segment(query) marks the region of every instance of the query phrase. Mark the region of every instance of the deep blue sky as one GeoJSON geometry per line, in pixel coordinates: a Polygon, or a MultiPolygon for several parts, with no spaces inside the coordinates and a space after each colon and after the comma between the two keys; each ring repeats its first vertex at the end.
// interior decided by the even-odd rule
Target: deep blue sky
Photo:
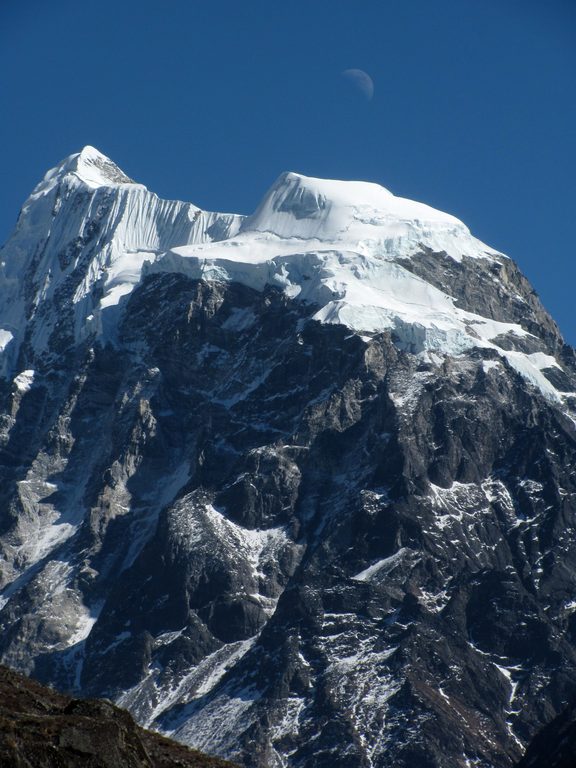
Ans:
{"type": "Polygon", "coordinates": [[[0,242],[6,239],[24,199],[49,166],[91,143],[160,196],[189,200],[206,209],[251,212],[274,179],[285,169],[323,177],[364,179],[379,182],[397,194],[423,201],[461,217],[478,237],[516,259],[571,343],[576,344],[573,308],[576,285],[576,2],[569,0],[296,0],[281,3],[264,0],[0,0],[0,242]],[[370,74],[375,84],[374,98],[368,102],[340,72],[359,67],[370,74]]]}

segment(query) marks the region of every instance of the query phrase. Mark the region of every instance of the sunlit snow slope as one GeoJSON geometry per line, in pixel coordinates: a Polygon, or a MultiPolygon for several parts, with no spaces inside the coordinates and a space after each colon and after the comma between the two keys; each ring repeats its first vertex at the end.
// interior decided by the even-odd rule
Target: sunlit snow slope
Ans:
{"type": "Polygon", "coordinates": [[[415,353],[426,351],[458,354],[475,347],[495,349],[508,363],[550,398],[560,402],[565,398],[541,372],[559,365],[552,356],[531,348],[528,331],[517,322],[500,322],[492,314],[459,306],[449,291],[419,276],[405,262],[423,251],[443,253],[456,262],[471,258],[500,263],[504,257],[477,240],[460,220],[420,203],[398,197],[374,183],[321,180],[286,172],[274,184],[251,217],[207,213],[190,204],[163,200],[129,179],[114,163],[89,146],[51,170],[24,205],[15,233],[1,252],[0,293],[0,331],[1,369],[10,374],[25,336],[35,353],[49,354],[51,335],[55,335],[63,303],[71,313],[75,343],[91,336],[113,341],[122,303],[144,276],[154,272],[178,272],[196,279],[235,281],[260,291],[266,286],[276,286],[292,298],[308,303],[319,322],[343,324],[359,334],[391,330],[399,347],[415,353]],[[507,336],[517,340],[502,346],[493,340],[507,336]]]}
{"type": "Polygon", "coordinates": [[[117,322],[117,305],[141,279],[143,265],[171,247],[226,237],[237,230],[242,217],[205,212],[188,203],[161,200],[142,185],[134,183],[111,161],[89,145],[47,173],[23,206],[13,235],[0,253],[0,348],[3,352],[0,370],[10,371],[16,363],[21,344],[25,339],[35,353],[49,356],[60,343],[62,314],[68,314],[71,326],[68,330],[72,344],[94,335],[104,339],[113,338],[117,322]]]}

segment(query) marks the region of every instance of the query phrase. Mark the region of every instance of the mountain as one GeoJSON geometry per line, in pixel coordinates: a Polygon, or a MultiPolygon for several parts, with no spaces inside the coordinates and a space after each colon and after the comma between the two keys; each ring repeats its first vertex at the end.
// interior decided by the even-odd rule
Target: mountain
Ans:
{"type": "Polygon", "coordinates": [[[76,768],[80,765],[95,768],[234,768],[232,763],[211,758],[138,727],[130,715],[106,701],[71,699],[0,666],[0,765],[9,768],[76,768]]]}
{"type": "Polygon", "coordinates": [[[576,430],[576,358],[514,262],[475,239],[460,220],[419,203],[405,200],[374,184],[313,179],[289,172],[279,177],[252,216],[207,213],[190,204],[162,201],[90,147],[50,171],[24,205],[15,232],[0,254],[0,338],[4,339],[0,385],[0,659],[12,667],[78,695],[108,697],[131,711],[140,723],[196,747],[256,768],[508,768],[518,761],[531,737],[565,708],[576,692],[576,430]]]}

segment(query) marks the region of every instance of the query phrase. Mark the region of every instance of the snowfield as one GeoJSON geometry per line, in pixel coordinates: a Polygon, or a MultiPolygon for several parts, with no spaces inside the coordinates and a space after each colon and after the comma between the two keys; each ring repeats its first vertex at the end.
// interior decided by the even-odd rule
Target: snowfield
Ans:
{"type": "MultiPolygon", "coordinates": [[[[551,356],[506,350],[492,340],[505,335],[520,338],[531,335],[518,324],[500,322],[457,307],[453,298],[406,268],[406,262],[424,250],[445,254],[458,263],[464,258],[491,260],[504,257],[472,236],[467,227],[455,217],[418,202],[401,198],[375,183],[318,179],[284,172],[272,186],[252,216],[207,213],[188,203],[163,201],[140,184],[133,183],[113,162],[90,146],[49,171],[24,206],[15,234],[1,252],[0,293],[6,297],[0,313],[0,370],[9,371],[23,337],[27,320],[38,312],[40,303],[52,297],[83,260],[82,242],[67,264],[61,253],[69,253],[72,231],[96,239],[97,249],[70,299],[73,306],[76,342],[95,334],[100,340],[113,342],[123,304],[142,279],[153,272],[178,272],[195,279],[234,281],[259,291],[274,285],[293,299],[310,305],[313,318],[323,323],[341,324],[362,335],[391,331],[399,347],[415,354],[432,352],[456,356],[477,347],[492,349],[548,398],[562,404],[568,394],[559,392],[541,372],[558,364],[551,356]],[[66,199],[83,191],[90,197],[87,209],[66,217],[41,245],[39,258],[38,236],[66,199]],[[31,309],[22,297],[23,275],[35,270],[36,299],[31,309]]],[[[38,353],[46,351],[57,317],[46,317],[32,329],[32,344],[38,353]]]]}

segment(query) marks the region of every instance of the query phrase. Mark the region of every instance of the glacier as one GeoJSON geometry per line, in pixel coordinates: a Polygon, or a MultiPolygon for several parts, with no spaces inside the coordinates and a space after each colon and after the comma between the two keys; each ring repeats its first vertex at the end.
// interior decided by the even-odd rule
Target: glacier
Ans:
{"type": "Polygon", "coordinates": [[[162,200],[129,178],[108,158],[89,145],[48,172],[23,206],[15,232],[0,253],[0,372],[12,375],[26,330],[35,355],[47,355],[50,336],[58,325],[60,301],[73,308],[74,343],[90,338],[113,344],[121,310],[132,291],[148,275],[160,272],[180,273],[191,278],[237,282],[259,291],[271,285],[313,308],[312,317],[320,322],[344,325],[360,335],[391,331],[400,347],[416,354],[426,352],[455,355],[477,347],[492,349],[549,398],[561,404],[575,395],[559,391],[541,371],[559,365],[551,355],[504,348],[494,339],[531,336],[519,323],[504,322],[458,307],[453,296],[413,273],[404,262],[425,249],[446,254],[458,263],[464,258],[491,260],[504,256],[475,238],[460,220],[427,205],[399,197],[375,183],[317,179],[290,172],[278,177],[252,216],[206,212],[189,203],[162,200]]]}

